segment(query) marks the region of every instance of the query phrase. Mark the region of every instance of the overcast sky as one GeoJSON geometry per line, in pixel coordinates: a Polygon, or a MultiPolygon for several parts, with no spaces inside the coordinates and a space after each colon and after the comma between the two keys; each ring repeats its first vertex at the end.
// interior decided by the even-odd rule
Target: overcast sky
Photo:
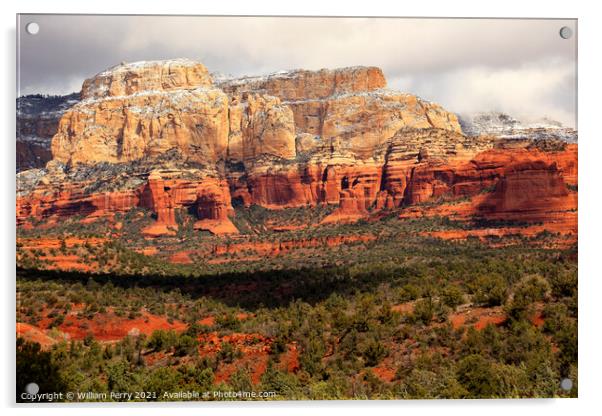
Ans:
{"type": "Polygon", "coordinates": [[[235,75],[255,75],[293,68],[315,69],[357,65],[378,66],[383,69],[390,88],[417,94],[423,98],[440,103],[448,109],[460,113],[494,110],[507,112],[518,117],[534,118],[547,116],[572,127],[576,125],[576,35],[566,41],[559,36],[559,28],[569,25],[576,33],[576,22],[572,20],[508,20],[361,18],[298,18],[102,16],[23,15],[19,25],[20,57],[20,95],[35,93],[62,94],[80,90],[84,79],[118,63],[184,57],[200,61],[210,70],[235,75]],[[40,33],[31,36],[25,32],[26,23],[33,21],[40,25],[40,33]]]}

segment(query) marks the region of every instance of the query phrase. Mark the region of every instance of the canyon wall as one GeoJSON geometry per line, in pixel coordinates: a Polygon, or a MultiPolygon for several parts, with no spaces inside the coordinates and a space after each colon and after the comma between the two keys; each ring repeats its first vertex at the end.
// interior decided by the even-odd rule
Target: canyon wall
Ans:
{"type": "Polygon", "coordinates": [[[17,223],[24,224],[32,218],[58,218],[75,215],[94,218],[139,207],[153,210],[157,222],[141,231],[145,236],[177,235],[176,209],[187,208],[196,215],[195,229],[224,235],[238,232],[231,220],[234,204],[259,205],[272,209],[334,204],[339,206],[323,223],[356,221],[380,210],[426,203],[437,198],[462,198],[490,192],[490,198],[475,210],[474,215],[498,217],[509,215],[539,220],[552,204],[557,209],[572,209],[574,196],[566,185],[577,185],[577,144],[546,148],[534,146],[531,141],[515,141],[510,147],[491,136],[463,136],[457,117],[440,106],[409,94],[387,90],[382,70],[372,67],[356,67],[333,70],[282,72],[263,77],[251,77],[214,82],[204,65],[191,61],[177,60],[118,65],[84,82],[81,101],[66,111],[52,140],[53,159],[45,168],[21,172],[17,178],[17,223]]]}

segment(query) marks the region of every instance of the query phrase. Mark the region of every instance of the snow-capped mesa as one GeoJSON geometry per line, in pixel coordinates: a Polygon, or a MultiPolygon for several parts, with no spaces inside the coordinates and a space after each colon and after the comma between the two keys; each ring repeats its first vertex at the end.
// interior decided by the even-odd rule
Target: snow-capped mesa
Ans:
{"type": "Polygon", "coordinates": [[[504,112],[482,112],[470,114],[462,114],[458,117],[463,133],[469,136],[488,135],[492,135],[508,139],[556,139],[571,143],[577,143],[578,134],[576,130],[565,126],[561,123],[546,117],[535,119],[518,119],[504,112]]]}

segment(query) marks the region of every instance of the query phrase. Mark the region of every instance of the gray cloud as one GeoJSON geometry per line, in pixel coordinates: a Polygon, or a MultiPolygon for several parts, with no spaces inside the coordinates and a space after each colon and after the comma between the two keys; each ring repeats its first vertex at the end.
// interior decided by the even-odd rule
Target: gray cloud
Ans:
{"type": "Polygon", "coordinates": [[[365,18],[278,18],[158,16],[98,16],[26,15],[21,17],[20,38],[20,93],[66,93],[79,89],[83,80],[118,62],[185,57],[202,61],[210,70],[236,75],[252,75],[294,68],[316,69],[355,65],[375,65],[383,69],[391,87],[419,94],[424,98],[438,102],[455,112],[502,110],[518,116],[549,116],[571,126],[575,125],[576,40],[562,40],[557,33],[564,24],[576,30],[574,20],[429,19],[365,18]],[[28,21],[36,21],[42,28],[37,36],[26,35],[24,28],[28,21]]]}

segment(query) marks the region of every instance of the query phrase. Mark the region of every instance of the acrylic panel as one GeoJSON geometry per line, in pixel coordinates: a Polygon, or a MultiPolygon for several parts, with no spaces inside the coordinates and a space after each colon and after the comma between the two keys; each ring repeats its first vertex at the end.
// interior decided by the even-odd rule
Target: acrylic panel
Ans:
{"type": "Polygon", "coordinates": [[[66,15],[17,15],[16,248],[16,398],[17,402],[414,399],[577,397],[577,21],[573,19],[495,19],[66,15]]]}

